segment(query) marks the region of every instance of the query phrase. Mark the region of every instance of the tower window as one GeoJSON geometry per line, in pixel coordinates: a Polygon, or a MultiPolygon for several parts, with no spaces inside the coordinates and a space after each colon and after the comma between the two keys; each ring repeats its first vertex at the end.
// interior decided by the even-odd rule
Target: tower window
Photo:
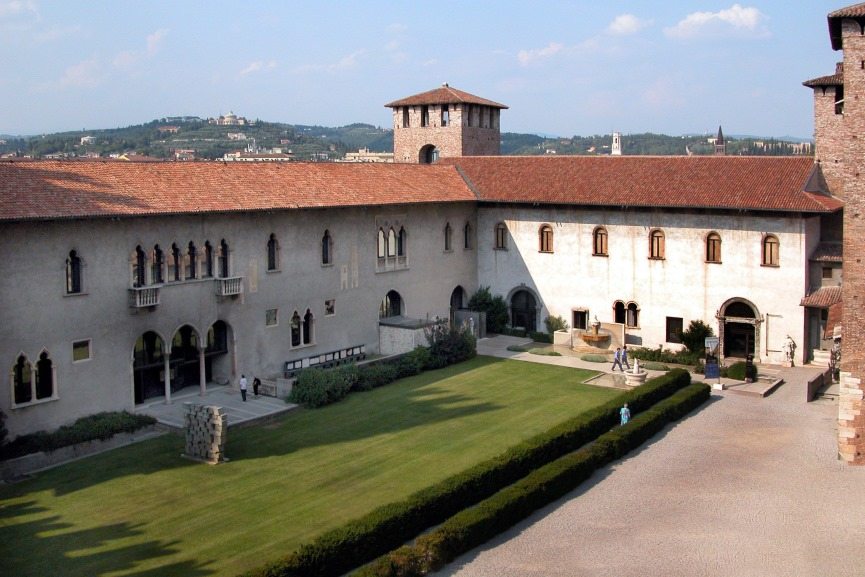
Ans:
{"type": "Polygon", "coordinates": [[[429,105],[421,105],[421,127],[427,127],[430,125],[429,112],[429,105]]]}
{"type": "Polygon", "coordinates": [[[409,107],[407,106],[402,108],[402,128],[410,128],[410,118],[409,107]]]}
{"type": "Polygon", "coordinates": [[[449,104],[443,104],[441,110],[441,126],[444,127],[448,126],[450,122],[449,119],[449,104]]]}

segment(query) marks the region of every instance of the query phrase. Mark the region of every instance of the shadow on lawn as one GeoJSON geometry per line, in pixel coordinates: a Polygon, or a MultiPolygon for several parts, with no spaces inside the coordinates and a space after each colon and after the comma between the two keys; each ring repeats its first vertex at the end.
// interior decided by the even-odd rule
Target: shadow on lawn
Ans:
{"type": "Polygon", "coordinates": [[[179,551],[178,542],[150,541],[112,548],[110,542],[135,537],[144,531],[125,522],[78,530],[32,501],[0,506],[0,543],[4,544],[0,558],[0,574],[19,577],[57,575],[83,575],[96,576],[123,571],[128,577],[151,577],[173,575],[195,577],[210,575],[214,572],[203,567],[208,563],[182,561],[136,572],[134,568],[144,561],[175,554],[179,551]],[[94,551],[108,546],[108,550],[94,551]]]}

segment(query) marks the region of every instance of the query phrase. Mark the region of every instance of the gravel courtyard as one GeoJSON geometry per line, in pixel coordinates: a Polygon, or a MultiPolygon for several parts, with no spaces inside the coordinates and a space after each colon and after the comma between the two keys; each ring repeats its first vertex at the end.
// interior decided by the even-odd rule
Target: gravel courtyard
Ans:
{"type": "Polygon", "coordinates": [[[789,382],[764,399],[714,391],[711,400],[696,413],[664,431],[636,453],[599,471],[579,489],[478,549],[459,558],[436,575],[460,577],[551,576],[585,577],[719,576],[758,577],[865,576],[865,467],[849,467],[836,459],[836,403],[804,403],[803,383],[789,382]]]}

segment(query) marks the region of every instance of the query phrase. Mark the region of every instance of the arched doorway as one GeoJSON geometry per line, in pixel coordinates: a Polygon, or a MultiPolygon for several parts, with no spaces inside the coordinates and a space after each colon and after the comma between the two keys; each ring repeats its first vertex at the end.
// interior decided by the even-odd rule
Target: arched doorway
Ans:
{"type": "Polygon", "coordinates": [[[453,289],[450,299],[450,322],[453,326],[456,311],[465,308],[465,290],[459,285],[453,289]]]}
{"type": "Polygon", "coordinates": [[[189,325],[184,325],[177,330],[172,340],[170,357],[171,381],[171,391],[174,392],[188,386],[200,386],[200,374],[201,368],[199,348],[199,337],[194,328],[189,325]]]}
{"type": "Polygon", "coordinates": [[[232,340],[230,336],[230,328],[224,321],[218,320],[208,329],[205,353],[205,371],[206,381],[211,382],[226,383],[230,381],[232,373],[232,362],[230,353],[230,344],[232,340]]]}
{"type": "Polygon", "coordinates": [[[528,290],[519,290],[511,296],[511,325],[514,327],[521,327],[529,331],[537,331],[537,302],[534,296],[528,290]]]}
{"type": "Polygon", "coordinates": [[[164,341],[156,332],[148,331],[138,338],[134,348],[133,359],[134,400],[137,405],[144,402],[149,398],[165,396],[164,379],[164,341]]]}
{"type": "Polygon", "coordinates": [[[757,347],[759,340],[759,333],[760,319],[755,307],[750,303],[742,299],[731,299],[721,308],[719,316],[719,335],[723,345],[722,353],[724,357],[731,357],[744,358],[750,355],[759,358],[757,347]]]}
{"type": "Polygon", "coordinates": [[[437,162],[439,158],[439,150],[433,145],[426,145],[420,149],[419,154],[419,158],[418,160],[420,164],[431,164],[437,162]]]}
{"type": "Polygon", "coordinates": [[[399,293],[394,290],[390,290],[380,304],[379,318],[386,318],[403,315],[403,306],[402,299],[399,293]]]}

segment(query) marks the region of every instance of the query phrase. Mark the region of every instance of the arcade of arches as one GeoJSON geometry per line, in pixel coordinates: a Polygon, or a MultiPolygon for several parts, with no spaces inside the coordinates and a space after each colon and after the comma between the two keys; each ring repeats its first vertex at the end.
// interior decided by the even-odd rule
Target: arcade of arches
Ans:
{"type": "Polygon", "coordinates": [[[208,329],[205,346],[202,350],[198,333],[189,324],[179,328],[172,337],[170,350],[166,350],[166,345],[162,337],[152,330],[141,335],[137,341],[133,353],[133,379],[135,404],[139,404],[155,397],[164,397],[169,400],[171,394],[187,387],[198,386],[204,392],[207,382],[214,380],[214,373],[220,378],[226,378],[230,375],[229,328],[225,322],[217,321],[208,329]]]}

